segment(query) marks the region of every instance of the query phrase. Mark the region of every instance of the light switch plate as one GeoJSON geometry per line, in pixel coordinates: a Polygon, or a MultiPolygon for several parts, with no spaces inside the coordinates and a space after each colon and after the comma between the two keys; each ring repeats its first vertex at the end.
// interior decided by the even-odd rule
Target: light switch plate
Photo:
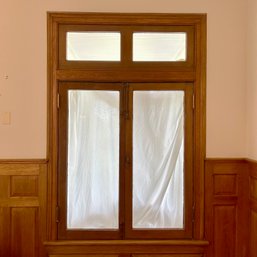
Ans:
{"type": "Polygon", "coordinates": [[[2,113],[1,117],[2,115],[1,120],[2,125],[10,125],[11,123],[11,112],[2,112],[2,113]]]}

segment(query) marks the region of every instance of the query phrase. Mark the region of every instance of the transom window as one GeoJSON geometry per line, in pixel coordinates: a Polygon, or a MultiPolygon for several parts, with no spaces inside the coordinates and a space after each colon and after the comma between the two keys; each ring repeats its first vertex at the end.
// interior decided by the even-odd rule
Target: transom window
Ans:
{"type": "Polygon", "coordinates": [[[199,237],[202,224],[201,199],[204,152],[204,87],[205,79],[203,30],[201,16],[174,15],[91,14],[79,15],[71,14],[66,17],[57,14],[50,32],[49,43],[51,47],[49,52],[50,68],[50,122],[52,126],[50,132],[51,179],[53,202],[51,217],[56,217],[55,239],[191,239],[199,237]]]}

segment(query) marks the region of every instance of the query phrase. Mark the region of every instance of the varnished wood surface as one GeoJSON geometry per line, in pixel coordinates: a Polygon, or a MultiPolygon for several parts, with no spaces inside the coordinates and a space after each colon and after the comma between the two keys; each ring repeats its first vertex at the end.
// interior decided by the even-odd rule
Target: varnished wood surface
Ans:
{"type": "Polygon", "coordinates": [[[46,184],[47,169],[46,160],[0,160],[0,257],[41,257],[45,256],[43,241],[45,240],[46,214],[45,210],[46,184]]]}
{"type": "Polygon", "coordinates": [[[171,253],[169,254],[160,254],[162,255],[156,254],[132,254],[134,255],[126,254],[87,254],[83,255],[69,254],[68,255],[64,254],[50,254],[49,257],[203,257],[203,255],[201,254],[191,254],[185,253],[187,254],[175,253],[171,253]]]}
{"type": "MultiPolygon", "coordinates": [[[[193,89],[195,96],[195,107],[193,117],[194,130],[193,137],[193,155],[194,157],[192,174],[194,183],[194,189],[193,193],[195,216],[194,214],[193,235],[194,239],[204,239],[204,173],[206,112],[205,107],[206,85],[206,15],[202,14],[119,14],[109,13],[105,14],[101,13],[49,13],[48,16],[48,112],[48,155],[49,159],[48,196],[48,201],[51,206],[48,206],[48,210],[47,235],[49,240],[57,240],[56,213],[56,205],[58,205],[57,194],[58,144],[59,137],[58,132],[58,115],[57,102],[58,82],[62,81],[101,82],[189,82],[193,83],[193,89]],[[120,25],[140,26],[145,25],[151,27],[164,25],[168,27],[183,26],[193,31],[191,41],[194,47],[190,48],[190,60],[185,66],[178,63],[170,64],[136,65],[138,64],[129,65],[123,68],[112,66],[110,68],[98,66],[89,68],[89,66],[72,67],[61,67],[64,56],[60,58],[59,54],[63,54],[59,50],[64,48],[59,45],[59,33],[58,28],[72,25],[77,26],[101,25],[106,27],[120,25]]],[[[131,55],[130,39],[128,36],[124,41],[122,48],[126,53],[123,60],[128,63],[131,55]]]]}
{"type": "Polygon", "coordinates": [[[248,199],[248,164],[246,160],[242,159],[207,159],[205,162],[205,227],[206,239],[210,241],[210,245],[207,249],[207,257],[219,257],[223,256],[230,257],[248,257],[248,229],[249,225],[248,220],[248,210],[249,206],[248,199]]]}
{"type": "Polygon", "coordinates": [[[82,81],[107,82],[105,81],[112,82],[122,81],[125,82],[191,82],[195,80],[195,73],[191,71],[177,71],[177,72],[170,70],[161,71],[158,69],[147,71],[141,71],[137,69],[131,70],[128,74],[127,69],[123,70],[110,70],[106,69],[102,70],[96,70],[88,69],[84,71],[82,70],[77,70],[72,69],[68,70],[56,70],[56,79],[63,81],[82,81]]]}
{"type": "Polygon", "coordinates": [[[63,241],[60,240],[56,241],[50,241],[43,243],[48,246],[60,245],[58,246],[70,245],[68,246],[75,245],[83,245],[87,246],[94,245],[108,245],[106,246],[113,245],[125,245],[132,246],[136,245],[145,246],[149,245],[154,246],[154,245],[159,246],[163,246],[161,245],[168,246],[174,245],[177,246],[205,246],[209,244],[209,242],[204,240],[82,240],[75,240],[63,241]]]}
{"type": "Polygon", "coordinates": [[[90,241],[60,241],[56,242],[54,241],[45,243],[45,246],[49,255],[58,254],[74,254],[72,255],[81,254],[85,255],[96,254],[117,254],[121,255],[126,254],[132,255],[139,254],[158,254],[160,257],[164,254],[170,254],[175,253],[186,254],[184,253],[191,254],[204,253],[204,250],[208,243],[207,241],[198,241],[190,240],[192,241],[180,240],[146,240],[106,240],[90,241]]]}
{"type": "Polygon", "coordinates": [[[94,24],[111,25],[109,24],[124,25],[129,24],[136,25],[140,24],[141,25],[149,25],[153,24],[160,25],[170,25],[171,23],[175,25],[190,25],[198,23],[201,23],[202,19],[207,18],[205,14],[188,14],[183,13],[177,14],[164,13],[160,14],[152,13],[95,13],[87,13],[79,12],[81,13],[73,12],[49,12],[48,15],[54,22],[64,24],[94,24]]]}
{"type": "MultiPolygon", "coordinates": [[[[212,257],[215,252],[212,247],[216,247],[216,255],[225,253],[226,256],[237,255],[241,248],[242,256],[246,256],[255,257],[257,252],[256,244],[257,232],[257,209],[255,204],[256,190],[256,183],[251,181],[257,179],[257,167],[256,163],[248,160],[240,159],[207,159],[206,164],[206,231],[207,239],[210,240],[210,245],[205,241],[183,240],[158,240],[150,241],[146,240],[140,241],[131,240],[75,241],[56,241],[46,242],[46,246],[54,252],[57,246],[59,252],[69,249],[69,253],[74,250],[81,253],[88,252],[88,246],[90,246],[89,252],[97,252],[100,245],[105,245],[103,255],[111,251],[117,251],[119,256],[125,250],[128,254],[135,247],[135,251],[142,254],[150,250],[152,255],[155,251],[159,251],[164,254],[168,252],[181,252],[189,251],[193,256],[192,251],[197,253],[203,251],[202,246],[208,251],[207,257],[212,257]],[[250,196],[249,217],[250,225],[249,238],[245,234],[247,227],[243,226],[243,222],[248,220],[243,218],[239,220],[241,216],[239,207],[243,205],[239,198],[245,197],[241,190],[242,186],[245,193],[250,196]],[[249,242],[249,255],[247,255],[247,249],[242,253],[242,245],[244,241],[249,242]],[[250,176],[249,185],[242,181],[242,173],[250,176]],[[216,213],[215,219],[210,219],[209,212],[210,206],[216,213]],[[216,238],[209,237],[210,228],[216,238]],[[235,207],[239,212],[235,216],[235,207]],[[213,229],[214,222],[216,222],[216,229],[213,229]],[[235,240],[235,237],[241,239],[241,241],[235,240]],[[227,243],[230,247],[223,247],[227,243]],[[211,176],[207,175],[211,171],[211,176]],[[219,179],[215,181],[215,176],[219,179]]],[[[42,200],[42,195],[45,195],[45,187],[42,182],[46,174],[43,170],[47,167],[41,167],[42,171],[35,169],[35,163],[27,161],[16,163],[17,161],[8,160],[10,167],[3,165],[0,160],[0,222],[1,226],[0,235],[0,257],[16,257],[18,251],[22,257],[44,256],[37,236],[39,232],[39,215],[43,208],[39,207],[44,205],[44,201],[31,197],[11,197],[10,193],[11,183],[10,176],[32,176],[39,176],[39,183],[38,194],[42,200]],[[39,248],[37,253],[33,250],[39,242],[39,248]],[[24,162],[28,163],[24,166],[24,162]],[[35,236],[35,240],[31,238],[35,236]]],[[[70,253],[70,257],[77,255],[70,253]]],[[[249,181],[246,176],[243,180],[249,181]]],[[[44,230],[45,224],[40,230],[44,230]]],[[[242,206],[240,211],[245,210],[242,206]]]]}
{"type": "Polygon", "coordinates": [[[249,160],[248,159],[249,167],[249,186],[250,190],[249,195],[250,199],[249,218],[250,222],[249,241],[249,256],[252,257],[257,257],[257,161],[249,160]]]}

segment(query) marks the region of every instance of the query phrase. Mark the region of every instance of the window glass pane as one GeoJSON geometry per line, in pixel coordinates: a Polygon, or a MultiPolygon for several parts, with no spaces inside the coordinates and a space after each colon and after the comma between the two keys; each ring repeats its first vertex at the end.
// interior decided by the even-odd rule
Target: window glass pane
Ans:
{"type": "Polygon", "coordinates": [[[110,91],[82,90],[68,90],[68,107],[69,111],[68,124],[68,170],[67,229],[118,229],[119,219],[118,213],[119,191],[119,92],[110,91]]]}
{"type": "Polygon", "coordinates": [[[133,98],[133,196],[133,228],[140,229],[148,229],[173,228],[182,229],[184,225],[184,91],[134,91],[133,98]]]}
{"type": "Polygon", "coordinates": [[[186,60],[186,33],[156,33],[149,33],[133,33],[133,61],[165,61],[169,62],[184,61],[186,60]]]}
{"type": "Polygon", "coordinates": [[[67,60],[74,61],[78,60],[85,61],[120,61],[120,33],[116,32],[67,32],[67,54],[66,56],[67,60]]]}

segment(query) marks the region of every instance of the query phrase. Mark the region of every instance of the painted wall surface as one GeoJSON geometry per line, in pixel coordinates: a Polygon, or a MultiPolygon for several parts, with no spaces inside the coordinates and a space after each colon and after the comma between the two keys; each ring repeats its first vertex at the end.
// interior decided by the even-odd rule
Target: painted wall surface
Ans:
{"type": "Polygon", "coordinates": [[[245,96],[246,92],[245,87],[246,78],[245,61],[246,44],[245,39],[246,5],[247,1],[243,0],[163,0],[132,0],[128,1],[108,0],[28,0],[24,1],[16,0],[2,1],[0,12],[0,29],[1,33],[0,48],[0,115],[4,112],[11,112],[11,125],[4,125],[0,121],[0,158],[46,158],[47,90],[47,48],[46,11],[116,12],[147,12],[190,13],[208,13],[208,52],[207,85],[207,157],[240,157],[245,156],[246,152],[245,133],[246,135],[245,96]]]}
{"type": "Polygon", "coordinates": [[[257,160],[257,14],[257,0],[248,0],[248,10],[247,15],[248,19],[247,42],[247,128],[246,132],[247,142],[247,156],[252,159],[257,160]]]}

